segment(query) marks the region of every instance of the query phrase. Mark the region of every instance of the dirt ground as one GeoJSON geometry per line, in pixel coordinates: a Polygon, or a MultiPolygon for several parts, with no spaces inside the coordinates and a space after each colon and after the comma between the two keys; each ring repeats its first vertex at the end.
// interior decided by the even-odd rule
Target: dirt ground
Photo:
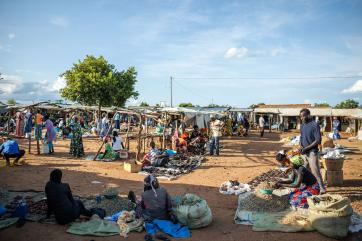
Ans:
{"type": "MultiPolygon", "coordinates": [[[[250,226],[235,225],[233,220],[237,205],[237,196],[226,196],[219,194],[218,188],[221,183],[227,180],[238,180],[242,182],[246,182],[256,176],[276,166],[274,159],[275,153],[282,148],[281,135],[277,133],[266,133],[264,138],[259,138],[257,133],[251,133],[250,137],[242,138],[236,137],[224,138],[221,142],[223,146],[220,156],[216,157],[210,157],[195,171],[176,180],[170,181],[160,181],[172,195],[178,195],[189,192],[194,193],[206,199],[213,213],[213,223],[209,227],[192,231],[192,237],[184,240],[207,241],[215,240],[219,241],[260,240],[296,241],[301,240],[332,240],[316,232],[298,233],[264,232],[253,232],[250,226]]],[[[81,195],[92,195],[100,193],[105,187],[112,186],[119,187],[122,194],[127,194],[130,189],[138,194],[142,192],[144,175],[124,172],[122,162],[97,162],[71,158],[68,154],[69,140],[58,140],[55,145],[55,155],[37,155],[27,154],[25,160],[26,164],[20,167],[4,167],[6,161],[0,160],[0,186],[11,189],[20,190],[28,189],[43,190],[45,184],[48,180],[50,171],[55,168],[63,169],[63,181],[69,183],[74,194],[81,195]],[[91,181],[98,181],[102,184],[92,184],[91,181]]],[[[98,237],[80,236],[71,235],[66,233],[67,226],[43,224],[28,222],[21,228],[11,227],[0,231],[0,240],[15,241],[44,240],[119,240],[124,238],[117,236],[102,238],[98,237]]],[[[327,192],[338,193],[349,196],[353,202],[353,207],[362,213],[362,142],[349,142],[344,138],[339,143],[353,149],[353,153],[349,154],[344,166],[344,184],[340,187],[329,187],[327,192]]],[[[87,155],[95,154],[101,141],[93,139],[84,139],[85,150],[87,155]]],[[[142,233],[131,233],[128,240],[143,240],[144,232],[142,233]]],[[[362,231],[358,234],[351,235],[345,240],[362,240],[362,231]]],[[[35,143],[32,147],[32,151],[35,152],[35,143]]],[[[22,142],[23,147],[26,142],[22,142]]]]}

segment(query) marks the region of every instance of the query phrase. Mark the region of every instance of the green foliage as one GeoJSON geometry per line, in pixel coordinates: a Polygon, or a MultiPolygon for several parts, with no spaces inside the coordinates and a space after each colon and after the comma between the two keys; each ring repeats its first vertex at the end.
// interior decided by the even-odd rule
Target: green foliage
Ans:
{"type": "Polygon", "coordinates": [[[317,107],[332,107],[327,103],[315,103],[314,106],[317,107]]]}
{"type": "Polygon", "coordinates": [[[343,101],[335,106],[336,109],[351,109],[358,108],[359,104],[358,102],[352,99],[348,99],[344,101],[343,101]]]}
{"type": "Polygon", "coordinates": [[[253,104],[249,106],[250,109],[254,109],[257,108],[262,105],[265,105],[265,103],[259,103],[257,104],[253,104]]]}
{"type": "Polygon", "coordinates": [[[140,105],[142,107],[147,107],[150,105],[146,102],[141,102],[140,105]]]}
{"type": "Polygon", "coordinates": [[[69,100],[77,102],[86,105],[96,105],[105,107],[114,106],[123,107],[128,99],[132,97],[136,98],[138,95],[134,88],[137,73],[134,67],[130,67],[125,71],[117,71],[113,65],[109,64],[103,56],[97,58],[91,55],[87,55],[84,60],[75,63],[71,69],[65,71],[61,76],[66,79],[66,87],[60,90],[61,96],[69,100]]]}
{"type": "Polygon", "coordinates": [[[223,105],[213,104],[209,104],[209,105],[205,107],[210,108],[218,108],[231,107],[228,105],[223,105]]]}
{"type": "Polygon", "coordinates": [[[179,107],[194,107],[194,105],[193,104],[189,102],[190,103],[181,103],[180,102],[179,107]]]}
{"type": "Polygon", "coordinates": [[[12,98],[7,100],[7,104],[12,105],[18,104],[17,103],[15,99],[12,98]]]}

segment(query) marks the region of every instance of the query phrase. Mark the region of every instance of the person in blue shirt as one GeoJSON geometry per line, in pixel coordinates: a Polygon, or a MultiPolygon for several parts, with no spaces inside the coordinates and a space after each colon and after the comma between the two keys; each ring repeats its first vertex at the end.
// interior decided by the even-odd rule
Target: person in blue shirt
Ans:
{"type": "Polygon", "coordinates": [[[324,184],[321,175],[319,166],[318,155],[318,146],[321,142],[321,137],[320,128],[318,124],[311,118],[309,109],[302,109],[300,112],[300,117],[302,121],[301,129],[301,133],[300,144],[299,150],[302,155],[305,162],[305,167],[309,167],[312,173],[316,178],[319,185],[320,190],[320,194],[324,194],[326,192],[324,184]]]}
{"type": "Polygon", "coordinates": [[[14,165],[20,165],[18,162],[20,158],[21,158],[24,156],[25,152],[24,150],[20,150],[17,142],[9,137],[7,138],[3,138],[3,143],[0,147],[0,153],[5,157],[7,166],[10,166],[10,158],[16,158],[14,162],[14,165]]]}

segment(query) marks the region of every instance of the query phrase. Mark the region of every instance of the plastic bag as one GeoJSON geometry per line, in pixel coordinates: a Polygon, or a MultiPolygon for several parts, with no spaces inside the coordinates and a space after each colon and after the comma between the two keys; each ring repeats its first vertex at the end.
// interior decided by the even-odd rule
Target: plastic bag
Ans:
{"type": "Polygon", "coordinates": [[[348,229],[351,222],[351,216],[353,212],[350,201],[347,197],[343,197],[339,195],[334,195],[326,194],[323,195],[308,197],[307,201],[309,206],[309,216],[312,226],[319,232],[329,237],[336,238],[341,238],[346,237],[348,233],[348,229]]]}
{"type": "Polygon", "coordinates": [[[47,143],[43,143],[42,149],[42,153],[44,154],[48,154],[49,152],[49,147],[47,143]]]}
{"type": "Polygon", "coordinates": [[[212,221],[212,213],[206,201],[196,195],[192,194],[186,194],[182,198],[179,205],[176,208],[175,213],[178,219],[181,224],[186,225],[191,229],[195,229],[208,226],[212,221]]]}

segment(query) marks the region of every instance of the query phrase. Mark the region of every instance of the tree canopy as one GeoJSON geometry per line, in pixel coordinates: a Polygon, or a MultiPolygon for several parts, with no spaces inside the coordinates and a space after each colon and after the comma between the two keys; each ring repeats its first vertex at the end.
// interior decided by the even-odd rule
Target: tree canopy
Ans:
{"type": "Polygon", "coordinates": [[[140,105],[142,107],[147,107],[150,105],[146,102],[141,102],[140,105]]]}
{"type": "Polygon", "coordinates": [[[17,103],[15,99],[12,98],[7,100],[7,104],[12,105],[18,104],[17,103]]]}
{"type": "Polygon", "coordinates": [[[315,103],[314,106],[317,107],[332,107],[327,103],[315,103]]]}
{"type": "Polygon", "coordinates": [[[138,94],[134,87],[136,80],[137,73],[134,67],[131,67],[124,71],[117,71],[114,65],[108,63],[108,62],[103,56],[95,57],[91,55],[87,55],[83,61],[79,60],[78,63],[73,64],[72,68],[60,75],[66,79],[66,87],[60,90],[61,96],[69,100],[77,102],[86,105],[96,105],[100,107],[107,107],[112,106],[123,107],[128,99],[132,97],[137,98],[138,94]]]}
{"type": "Polygon", "coordinates": [[[359,104],[358,102],[352,99],[348,99],[344,101],[343,101],[335,106],[335,108],[340,109],[351,109],[358,108],[359,104]]]}
{"type": "Polygon", "coordinates": [[[181,103],[180,102],[179,107],[193,107],[195,106],[191,103],[189,102],[187,103],[181,103]]]}

